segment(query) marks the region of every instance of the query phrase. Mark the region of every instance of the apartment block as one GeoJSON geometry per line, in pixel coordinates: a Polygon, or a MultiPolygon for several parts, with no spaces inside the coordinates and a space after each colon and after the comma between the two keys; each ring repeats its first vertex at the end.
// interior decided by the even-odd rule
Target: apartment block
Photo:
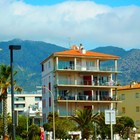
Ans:
{"type": "Polygon", "coordinates": [[[118,104],[118,115],[121,116],[127,116],[131,117],[134,121],[135,125],[137,128],[137,133],[140,133],[140,83],[135,82],[131,82],[129,85],[123,86],[119,88],[118,89],[118,95],[119,99],[123,102],[120,104],[118,104]]]}
{"type": "MultiPolygon", "coordinates": [[[[21,115],[25,113],[25,110],[28,110],[30,108],[34,108],[39,107],[41,111],[42,114],[42,94],[38,93],[30,93],[26,94],[28,93],[24,94],[26,93],[22,93],[20,94],[14,94],[14,108],[17,113],[18,111],[18,115],[20,115],[21,113],[21,115]]],[[[11,114],[11,94],[8,94],[7,103],[7,112],[11,114]]]]}
{"type": "Polygon", "coordinates": [[[117,79],[117,75],[120,73],[118,69],[118,61],[119,57],[117,56],[106,54],[96,52],[86,51],[82,45],[78,46],[74,44],[71,49],[60,52],[56,52],[51,55],[41,62],[42,68],[42,80],[43,92],[42,96],[43,112],[43,122],[46,122],[48,113],[53,111],[53,102],[54,104],[54,110],[62,117],[70,116],[74,114],[77,109],[81,109],[86,108],[92,109],[94,114],[98,112],[103,112],[107,109],[115,109],[114,104],[119,102],[117,98],[117,93],[113,96],[112,89],[117,89],[118,85],[117,79]],[[107,63],[111,65],[111,67],[108,67],[107,63]]]}

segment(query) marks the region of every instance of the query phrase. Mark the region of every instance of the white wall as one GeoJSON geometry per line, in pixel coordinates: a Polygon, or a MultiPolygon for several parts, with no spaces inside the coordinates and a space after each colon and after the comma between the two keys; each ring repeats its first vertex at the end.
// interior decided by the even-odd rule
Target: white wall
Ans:
{"type": "MultiPolygon", "coordinates": [[[[35,101],[35,97],[41,97],[42,99],[42,94],[32,94],[28,93],[30,94],[14,94],[15,99],[16,98],[25,97],[25,100],[23,101],[18,101],[14,100],[14,104],[21,105],[19,104],[24,104],[25,106],[25,107],[17,108],[15,106],[15,110],[19,111],[23,111],[26,109],[24,108],[28,108],[30,105],[34,105],[39,102],[41,101],[35,101]]],[[[11,114],[11,94],[8,94],[7,103],[7,112],[11,114]]]]}

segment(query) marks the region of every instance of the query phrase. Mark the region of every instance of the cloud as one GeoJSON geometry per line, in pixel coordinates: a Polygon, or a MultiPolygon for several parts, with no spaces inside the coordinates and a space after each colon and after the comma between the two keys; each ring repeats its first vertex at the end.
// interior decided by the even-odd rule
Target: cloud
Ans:
{"type": "Polygon", "coordinates": [[[140,27],[139,29],[140,21],[140,7],[134,5],[121,7],[112,7],[105,5],[97,4],[91,1],[69,1],[54,5],[48,6],[35,6],[27,4],[22,1],[10,0],[4,0],[0,2],[0,20],[1,18],[0,27],[0,40],[7,40],[15,38],[19,38],[24,39],[45,41],[51,43],[61,45],[68,48],[69,43],[74,44],[79,43],[77,44],[83,43],[87,49],[93,49],[94,47],[108,45],[113,45],[125,48],[126,49],[139,47],[140,45],[139,39],[140,33],[140,27]]]}

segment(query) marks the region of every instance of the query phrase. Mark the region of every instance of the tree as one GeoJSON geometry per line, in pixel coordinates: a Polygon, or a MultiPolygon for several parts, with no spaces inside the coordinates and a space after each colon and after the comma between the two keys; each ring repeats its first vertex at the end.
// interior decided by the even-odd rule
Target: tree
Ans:
{"type": "Polygon", "coordinates": [[[12,67],[2,64],[4,65],[0,65],[0,83],[1,97],[3,101],[3,135],[6,136],[8,135],[7,119],[7,92],[8,88],[10,85],[11,68],[12,67]]]}
{"type": "Polygon", "coordinates": [[[110,125],[106,125],[105,122],[105,114],[103,113],[101,113],[97,115],[96,118],[95,117],[97,123],[96,127],[97,131],[96,129],[98,135],[99,133],[101,137],[103,139],[107,138],[105,137],[111,138],[110,133],[111,135],[110,129],[110,125]]]}
{"type": "Polygon", "coordinates": [[[21,137],[26,139],[27,135],[27,122],[26,124],[27,120],[26,117],[22,115],[19,115],[18,118],[18,125],[16,127],[16,135],[20,136],[21,137]]]}
{"type": "Polygon", "coordinates": [[[133,129],[131,128],[135,127],[134,122],[130,117],[125,116],[117,118],[116,125],[114,125],[114,129],[115,133],[117,133],[123,138],[128,138],[129,137],[130,129],[133,129]]]}
{"type": "Polygon", "coordinates": [[[76,115],[74,115],[70,118],[78,124],[78,128],[81,130],[82,134],[82,139],[89,139],[89,138],[93,131],[93,122],[97,121],[95,119],[97,115],[98,114],[93,115],[92,112],[92,110],[90,109],[85,109],[81,110],[78,110],[76,111],[76,115]]]}
{"type": "MultiPolygon", "coordinates": [[[[1,100],[3,100],[3,133],[4,137],[7,137],[8,133],[7,118],[7,100],[8,88],[11,84],[11,67],[4,64],[1,64],[0,67],[0,91],[1,95],[0,96],[1,100]]],[[[17,73],[15,70],[14,75],[17,73]]],[[[17,81],[14,81],[14,85],[16,82],[17,81]]],[[[16,89],[19,90],[19,88],[16,89]]]]}
{"type": "Polygon", "coordinates": [[[40,131],[41,133],[40,127],[34,124],[30,126],[29,129],[29,134],[28,135],[30,140],[40,140],[40,131]]]}
{"type": "Polygon", "coordinates": [[[2,131],[3,127],[2,129],[3,125],[3,119],[1,114],[0,117],[0,137],[3,133],[2,134],[3,130],[2,131]]]}
{"type": "Polygon", "coordinates": [[[56,125],[56,138],[66,139],[69,138],[68,131],[74,131],[76,128],[76,124],[73,122],[68,118],[59,118],[58,120],[57,118],[56,125]]]}
{"type": "MultiPolygon", "coordinates": [[[[68,118],[60,118],[58,114],[59,113],[55,113],[55,128],[56,132],[55,135],[56,133],[56,138],[63,139],[69,138],[68,133],[68,131],[72,131],[75,130],[76,126],[75,123],[68,118]]],[[[43,125],[44,129],[44,130],[49,131],[53,131],[53,114],[51,113],[49,113],[48,118],[47,116],[48,122],[43,125]]]]}
{"type": "Polygon", "coordinates": [[[18,92],[17,93],[21,94],[21,93],[23,90],[23,88],[19,86],[15,85],[14,90],[18,92]]]}
{"type": "MultiPolygon", "coordinates": [[[[53,122],[53,113],[51,112],[50,111],[47,118],[48,122],[53,122]]],[[[56,121],[59,116],[57,112],[54,113],[55,119],[56,121]]]]}
{"type": "MultiPolygon", "coordinates": [[[[27,124],[27,120],[26,116],[22,115],[19,115],[18,118],[18,124],[16,126],[16,140],[19,140],[17,139],[22,140],[26,140],[28,135],[27,127],[28,127],[27,124]]],[[[8,129],[9,137],[11,137],[12,133],[12,120],[8,119],[9,120],[8,123],[8,129]]],[[[40,131],[40,129],[38,126],[32,127],[34,126],[28,128],[30,129],[31,129],[30,131],[29,129],[30,139],[31,137],[32,134],[31,134],[34,130],[31,130],[36,128],[38,129],[38,127],[40,131]]],[[[40,132],[39,130],[39,132],[36,137],[36,135],[33,137],[36,138],[40,136],[40,132]]]]}

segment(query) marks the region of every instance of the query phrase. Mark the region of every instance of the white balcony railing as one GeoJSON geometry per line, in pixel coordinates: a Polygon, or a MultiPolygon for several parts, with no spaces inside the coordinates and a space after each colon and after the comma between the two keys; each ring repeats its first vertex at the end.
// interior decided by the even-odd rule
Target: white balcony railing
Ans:
{"type": "Polygon", "coordinates": [[[58,100],[68,100],[79,101],[77,100],[82,101],[82,100],[85,101],[116,101],[116,99],[114,98],[109,97],[111,96],[101,96],[97,97],[94,95],[95,96],[85,95],[76,95],[72,96],[72,95],[67,96],[59,95],[57,99],[58,100]]]}
{"type": "Polygon", "coordinates": [[[116,71],[115,72],[119,70],[117,70],[113,67],[107,67],[99,66],[101,67],[89,66],[84,67],[81,65],[75,65],[77,66],[73,65],[70,65],[66,64],[68,65],[64,64],[60,64],[62,65],[58,65],[58,70],[75,70],[86,71],[84,70],[89,71],[107,71],[112,72],[116,71]]]}
{"type": "Polygon", "coordinates": [[[109,81],[105,81],[104,83],[104,81],[100,81],[99,84],[97,81],[85,80],[80,79],[82,80],[77,80],[77,82],[74,81],[76,80],[68,79],[67,79],[59,77],[58,83],[56,84],[61,85],[84,85],[99,86],[117,86],[117,81],[114,82],[113,80],[109,81]]]}

